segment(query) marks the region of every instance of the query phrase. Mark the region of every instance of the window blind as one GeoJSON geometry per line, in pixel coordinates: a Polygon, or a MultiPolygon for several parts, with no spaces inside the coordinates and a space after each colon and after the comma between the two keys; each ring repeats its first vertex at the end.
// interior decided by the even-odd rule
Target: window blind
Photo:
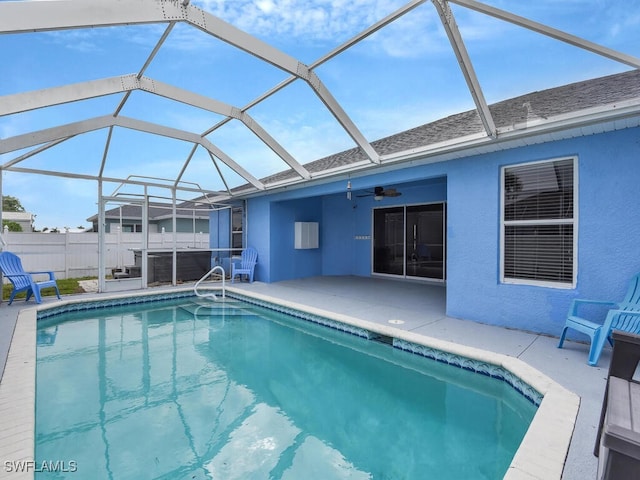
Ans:
{"type": "Polygon", "coordinates": [[[574,267],[574,159],[564,159],[562,160],[533,163],[505,168],[503,178],[503,280],[512,279],[567,283],[573,283],[574,267]]]}

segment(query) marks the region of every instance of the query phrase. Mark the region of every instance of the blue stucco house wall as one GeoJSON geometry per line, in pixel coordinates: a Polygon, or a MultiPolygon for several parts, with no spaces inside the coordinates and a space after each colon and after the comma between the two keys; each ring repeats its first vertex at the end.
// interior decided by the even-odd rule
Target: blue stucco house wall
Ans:
{"type": "Polygon", "coordinates": [[[212,265],[220,265],[227,271],[231,271],[231,256],[227,253],[231,246],[231,209],[221,209],[211,212],[209,221],[211,233],[209,246],[212,250],[212,265]]]}
{"type": "Polygon", "coordinates": [[[514,327],[526,330],[558,334],[572,298],[622,299],[631,276],[640,271],[640,246],[637,241],[640,230],[640,197],[639,193],[640,169],[637,160],[640,154],[640,130],[636,128],[510,150],[485,156],[451,162],[449,173],[447,314],[454,317],[471,319],[486,323],[514,327]],[[499,277],[500,239],[499,170],[504,165],[574,155],[578,157],[577,260],[577,287],[570,289],[524,285],[502,284],[499,277]]]}
{"type": "Polygon", "coordinates": [[[374,207],[436,202],[446,202],[446,285],[447,315],[480,322],[558,335],[571,300],[575,297],[617,299],[624,295],[629,278],[640,269],[640,163],[640,128],[628,129],[527,146],[435,163],[402,165],[383,173],[345,177],[319,185],[284,189],[247,199],[247,244],[257,248],[260,256],[255,278],[260,281],[273,282],[323,275],[372,276],[372,211],[374,207]],[[576,157],[578,169],[577,241],[577,281],[574,288],[500,283],[500,173],[503,166],[563,157],[576,157]],[[318,249],[298,250],[294,248],[294,225],[295,221],[319,222],[320,240],[318,249]],[[403,196],[380,200],[358,196],[375,185],[397,185],[403,196]],[[346,179],[351,180],[353,193],[351,201],[346,198],[346,179]]]}

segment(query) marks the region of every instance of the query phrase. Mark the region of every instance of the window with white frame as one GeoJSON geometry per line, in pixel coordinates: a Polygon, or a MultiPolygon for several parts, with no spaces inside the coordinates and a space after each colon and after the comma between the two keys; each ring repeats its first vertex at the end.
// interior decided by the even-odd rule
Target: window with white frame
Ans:
{"type": "Polygon", "coordinates": [[[243,225],[244,221],[243,216],[243,207],[233,207],[231,217],[231,247],[234,249],[243,249],[243,225]]]}
{"type": "Polygon", "coordinates": [[[501,281],[507,283],[521,283],[551,285],[569,287],[575,285],[576,260],[576,243],[577,239],[575,209],[577,194],[577,158],[565,158],[555,160],[527,163],[502,168],[501,177],[502,205],[501,246],[501,281]]]}

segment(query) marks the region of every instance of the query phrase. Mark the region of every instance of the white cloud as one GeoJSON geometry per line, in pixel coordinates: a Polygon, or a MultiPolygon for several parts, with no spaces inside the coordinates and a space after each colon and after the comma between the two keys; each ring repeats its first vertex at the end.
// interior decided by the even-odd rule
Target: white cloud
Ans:
{"type": "MultiPolygon", "coordinates": [[[[367,28],[391,14],[407,3],[399,0],[256,0],[198,0],[193,3],[214,15],[257,37],[268,39],[269,43],[332,48],[359,34],[367,28]]],[[[363,42],[362,55],[381,55],[399,58],[417,58],[433,52],[441,52],[447,47],[448,42],[436,11],[429,1],[387,25],[363,42]]],[[[475,37],[480,35],[483,23],[476,19],[475,23],[467,22],[466,33],[475,37]]]]}
{"type": "Polygon", "coordinates": [[[103,49],[100,45],[100,40],[111,33],[104,29],[71,29],[73,30],[53,31],[45,33],[50,39],[52,43],[64,46],[65,48],[85,53],[103,51],[103,49]]]}
{"type": "Polygon", "coordinates": [[[273,1],[269,0],[264,0],[256,2],[257,7],[266,14],[270,13],[275,9],[275,5],[273,1]]]}
{"type": "Polygon", "coordinates": [[[397,58],[417,58],[433,53],[439,53],[445,51],[448,47],[448,41],[436,12],[430,4],[419,8],[409,14],[396,20],[366,41],[366,45],[370,47],[370,52],[375,55],[381,55],[397,58]]]}
{"type": "MultiPolygon", "coordinates": [[[[340,126],[337,122],[325,121],[314,123],[302,116],[282,120],[271,119],[268,123],[269,132],[280,142],[297,161],[304,164],[356,146],[353,141],[340,126]]],[[[274,163],[275,171],[284,170],[288,167],[280,162],[274,163]]]]}
{"type": "Polygon", "coordinates": [[[345,40],[387,15],[404,3],[398,0],[353,0],[349,1],[337,0],[238,0],[229,1],[219,0],[199,0],[194,3],[210,13],[255,35],[272,37],[277,36],[286,37],[298,41],[313,42],[340,39],[345,40]]]}
{"type": "Polygon", "coordinates": [[[623,38],[630,32],[637,32],[640,26],[640,5],[634,10],[631,9],[616,13],[614,12],[608,12],[613,18],[608,30],[609,36],[613,39],[623,38]]]}

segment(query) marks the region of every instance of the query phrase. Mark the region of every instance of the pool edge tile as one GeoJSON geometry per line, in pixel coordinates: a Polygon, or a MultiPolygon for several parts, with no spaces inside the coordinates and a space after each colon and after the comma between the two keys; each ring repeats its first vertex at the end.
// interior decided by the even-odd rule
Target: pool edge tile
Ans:
{"type": "Polygon", "coordinates": [[[34,479],[34,470],[21,472],[8,471],[7,462],[33,462],[35,450],[34,440],[35,436],[35,383],[36,361],[36,331],[37,309],[29,308],[19,312],[5,367],[5,371],[0,384],[0,399],[9,406],[8,410],[10,416],[4,425],[8,428],[15,428],[15,434],[4,438],[0,443],[0,458],[3,462],[0,471],[0,478],[16,479],[34,479]]]}

